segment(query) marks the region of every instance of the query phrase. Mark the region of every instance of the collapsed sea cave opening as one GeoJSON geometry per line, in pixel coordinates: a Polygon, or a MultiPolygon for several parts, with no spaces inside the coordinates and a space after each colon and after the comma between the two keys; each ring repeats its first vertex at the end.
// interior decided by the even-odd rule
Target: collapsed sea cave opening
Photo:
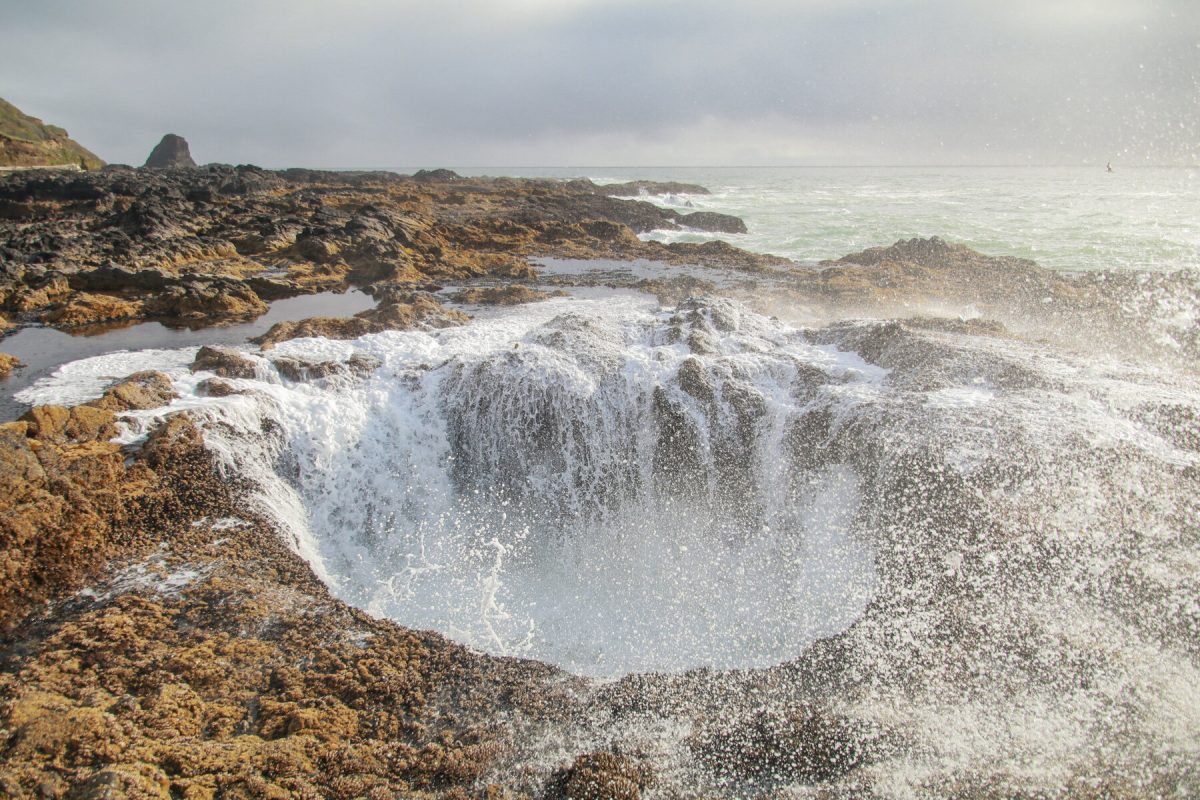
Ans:
{"type": "Polygon", "coordinates": [[[539,659],[584,676],[612,678],[635,672],[766,667],[790,660],[819,638],[837,633],[859,617],[873,594],[874,564],[861,476],[836,445],[836,417],[876,390],[883,372],[832,346],[811,344],[796,332],[727,301],[696,301],[665,313],[644,305],[616,312],[598,303],[503,318],[442,336],[442,353],[413,352],[414,337],[379,338],[381,371],[367,383],[262,387],[258,403],[278,424],[269,457],[239,468],[258,475],[263,494],[331,587],[347,602],[410,627],[432,629],[488,653],[539,659]]]}

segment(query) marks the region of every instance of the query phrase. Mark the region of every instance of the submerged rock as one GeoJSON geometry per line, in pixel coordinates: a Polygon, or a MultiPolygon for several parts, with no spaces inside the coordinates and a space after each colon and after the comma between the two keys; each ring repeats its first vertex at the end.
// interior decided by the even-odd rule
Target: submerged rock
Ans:
{"type": "Polygon", "coordinates": [[[377,358],[359,353],[353,355],[346,361],[318,361],[286,357],[272,358],[271,362],[281,375],[295,381],[303,381],[324,378],[334,375],[346,375],[364,377],[374,371],[381,363],[377,358]]]}
{"type": "Polygon", "coordinates": [[[155,169],[164,169],[184,167],[195,167],[196,163],[191,156],[188,144],[183,137],[170,133],[165,135],[152,151],[143,167],[155,169]]]}

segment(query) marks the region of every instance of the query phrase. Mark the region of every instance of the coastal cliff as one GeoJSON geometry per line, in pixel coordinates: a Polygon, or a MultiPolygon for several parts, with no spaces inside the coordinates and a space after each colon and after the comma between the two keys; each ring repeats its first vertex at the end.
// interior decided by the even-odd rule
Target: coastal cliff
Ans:
{"type": "Polygon", "coordinates": [[[70,138],[67,132],[62,128],[44,123],[39,119],[26,115],[15,106],[0,97],[0,168],[59,167],[68,167],[89,170],[99,169],[105,164],[101,159],[70,138]]]}

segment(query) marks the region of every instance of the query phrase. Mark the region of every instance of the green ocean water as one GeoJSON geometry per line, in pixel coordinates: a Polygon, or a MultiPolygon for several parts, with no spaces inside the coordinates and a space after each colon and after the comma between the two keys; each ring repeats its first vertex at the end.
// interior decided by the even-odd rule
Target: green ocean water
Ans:
{"type": "Polygon", "coordinates": [[[689,181],[707,187],[713,194],[656,196],[643,199],[683,211],[710,210],[741,216],[750,232],[738,235],[662,231],[647,236],[664,241],[703,241],[717,237],[752,251],[768,252],[810,263],[916,236],[940,236],[990,254],[1027,257],[1046,267],[1067,270],[1128,269],[1163,270],[1200,267],[1200,170],[1193,168],[1124,168],[1116,164],[1111,174],[1102,167],[1008,167],[720,168],[577,167],[555,168],[501,167],[458,169],[461,174],[564,178],[587,177],[601,183],[639,179],[689,181]]]}

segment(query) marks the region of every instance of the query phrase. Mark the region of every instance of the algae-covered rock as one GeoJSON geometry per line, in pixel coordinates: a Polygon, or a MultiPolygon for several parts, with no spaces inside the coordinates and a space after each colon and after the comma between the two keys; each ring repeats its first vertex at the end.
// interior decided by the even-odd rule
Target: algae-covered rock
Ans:
{"type": "Polygon", "coordinates": [[[11,373],[15,369],[20,367],[24,364],[17,357],[4,353],[0,353],[0,379],[11,373]]]}
{"type": "Polygon", "coordinates": [[[7,101],[0,99],[0,166],[19,167],[34,167],[59,166],[90,170],[98,169],[105,164],[102,160],[70,138],[66,130],[56,126],[43,123],[40,119],[29,116],[7,101]]]}

